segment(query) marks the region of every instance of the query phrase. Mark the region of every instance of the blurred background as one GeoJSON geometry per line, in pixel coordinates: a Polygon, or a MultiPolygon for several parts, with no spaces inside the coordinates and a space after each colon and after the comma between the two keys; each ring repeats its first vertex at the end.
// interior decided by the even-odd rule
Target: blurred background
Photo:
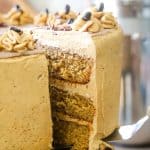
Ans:
{"type": "MultiPolygon", "coordinates": [[[[129,124],[134,122],[138,120],[146,114],[147,109],[150,104],[150,0],[102,0],[105,4],[105,11],[109,11],[114,13],[114,15],[118,18],[119,22],[123,29],[124,33],[124,37],[123,56],[122,60],[123,60],[122,70],[121,93],[121,103],[120,120],[121,124],[129,124]]],[[[92,5],[97,1],[93,0],[62,0],[64,1],[58,0],[0,0],[0,12],[6,12],[15,4],[21,4],[29,12],[33,14],[42,10],[47,7],[51,12],[55,12],[59,10],[64,8],[65,4],[70,4],[73,10],[79,12],[92,5]]]]}

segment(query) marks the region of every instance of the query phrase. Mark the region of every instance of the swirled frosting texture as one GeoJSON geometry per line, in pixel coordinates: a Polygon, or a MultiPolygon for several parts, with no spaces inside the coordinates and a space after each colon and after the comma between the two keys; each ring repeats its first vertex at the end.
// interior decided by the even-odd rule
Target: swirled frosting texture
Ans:
{"type": "Polygon", "coordinates": [[[73,30],[85,32],[90,32],[94,33],[99,32],[104,29],[113,29],[117,28],[118,25],[116,21],[114,15],[113,17],[112,13],[104,12],[103,13],[104,5],[103,3],[100,3],[99,7],[93,7],[89,9],[81,15],[79,16],[78,17],[73,24],[72,27],[73,30]]]}
{"type": "Polygon", "coordinates": [[[105,13],[101,18],[101,20],[100,20],[103,28],[106,29],[112,29],[117,27],[117,23],[114,16],[113,17],[112,13],[105,13]]]}
{"type": "Polygon", "coordinates": [[[56,14],[56,18],[55,25],[60,25],[66,23],[69,19],[73,19],[73,20],[77,18],[77,14],[73,11],[71,10],[70,5],[66,5],[64,10],[57,13],[56,14]]]}
{"type": "Polygon", "coordinates": [[[93,17],[91,13],[90,12],[86,12],[85,14],[78,16],[78,17],[72,25],[72,29],[77,31],[86,32],[93,32],[91,33],[99,32],[101,29],[101,23],[97,18],[93,17]]]}
{"type": "Polygon", "coordinates": [[[20,6],[16,6],[12,8],[8,13],[4,15],[4,20],[6,24],[11,25],[23,25],[33,23],[33,18],[25,11],[20,8],[20,6]]]}
{"type": "Polygon", "coordinates": [[[34,23],[35,25],[44,26],[47,24],[47,21],[49,17],[49,13],[47,9],[46,10],[41,12],[37,15],[34,17],[34,23]]]}
{"type": "Polygon", "coordinates": [[[21,31],[22,32],[17,32],[13,30],[9,29],[11,30],[9,30],[2,35],[0,37],[0,50],[7,51],[13,52],[11,51],[20,52],[34,49],[35,41],[34,41],[32,36],[29,32],[25,32],[21,31]]]}
{"type": "Polygon", "coordinates": [[[87,21],[85,21],[80,17],[73,23],[72,28],[74,30],[84,32],[93,32],[91,33],[99,32],[101,29],[101,23],[95,18],[93,18],[87,21]]]}

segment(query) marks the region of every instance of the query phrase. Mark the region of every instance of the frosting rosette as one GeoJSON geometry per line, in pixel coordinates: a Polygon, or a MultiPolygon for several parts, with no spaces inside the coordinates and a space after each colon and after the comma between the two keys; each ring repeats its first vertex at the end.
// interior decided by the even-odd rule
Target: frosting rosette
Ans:
{"type": "Polygon", "coordinates": [[[57,13],[56,14],[56,18],[55,25],[59,25],[62,24],[67,23],[67,21],[71,19],[75,20],[77,18],[77,14],[73,11],[71,9],[70,5],[66,4],[68,5],[66,5],[64,10],[57,13]]]}
{"type": "Polygon", "coordinates": [[[12,52],[12,51],[16,52],[20,52],[29,50],[33,50],[35,45],[35,40],[33,40],[32,34],[30,32],[26,32],[14,27],[11,27],[7,32],[3,33],[0,37],[0,49],[4,51],[7,51],[12,52]]]}
{"type": "Polygon", "coordinates": [[[101,21],[102,27],[105,29],[112,29],[117,27],[117,23],[114,16],[113,17],[112,13],[105,13],[102,17],[100,21],[101,21]]]}
{"type": "Polygon", "coordinates": [[[20,25],[23,25],[33,23],[33,18],[25,11],[18,5],[15,5],[8,13],[4,15],[4,20],[6,24],[11,25],[18,25],[16,26],[20,25]]]}
{"type": "Polygon", "coordinates": [[[49,17],[49,11],[50,10],[46,9],[45,10],[39,13],[39,14],[34,17],[34,23],[35,25],[44,26],[47,24],[47,21],[49,17]]]}
{"type": "Polygon", "coordinates": [[[101,29],[101,25],[100,21],[96,18],[93,17],[91,12],[86,12],[82,15],[78,16],[78,17],[72,25],[72,29],[77,31],[86,32],[90,32],[95,33],[100,31],[101,29]]]}

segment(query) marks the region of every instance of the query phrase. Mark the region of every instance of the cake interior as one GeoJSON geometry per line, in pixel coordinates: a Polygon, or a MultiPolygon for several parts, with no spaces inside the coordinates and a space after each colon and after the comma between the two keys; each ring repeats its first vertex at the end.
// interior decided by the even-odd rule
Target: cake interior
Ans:
{"type": "Polygon", "coordinates": [[[91,71],[93,63],[91,58],[82,57],[77,54],[70,54],[66,52],[67,53],[62,52],[58,50],[50,50],[49,56],[50,68],[50,72],[52,77],[58,79],[68,81],[72,83],[78,83],[85,84],[89,82],[90,78],[91,71]]]}
{"type": "Polygon", "coordinates": [[[58,118],[54,118],[56,119],[53,119],[54,125],[54,144],[59,145],[73,145],[72,150],[88,150],[88,145],[89,145],[88,141],[90,133],[89,131],[89,127],[84,125],[79,125],[76,123],[65,121],[59,120],[58,118]]]}

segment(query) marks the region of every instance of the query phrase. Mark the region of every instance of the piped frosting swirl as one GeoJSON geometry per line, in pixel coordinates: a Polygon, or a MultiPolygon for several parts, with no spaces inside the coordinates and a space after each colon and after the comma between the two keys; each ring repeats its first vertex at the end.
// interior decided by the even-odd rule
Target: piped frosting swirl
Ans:
{"type": "Polygon", "coordinates": [[[6,24],[11,25],[23,25],[33,23],[33,18],[25,11],[18,5],[15,5],[8,13],[4,15],[4,20],[6,24]]]}
{"type": "Polygon", "coordinates": [[[35,25],[44,26],[47,24],[47,21],[49,17],[49,11],[50,10],[46,9],[45,10],[39,13],[39,14],[34,17],[34,23],[35,25]]]}
{"type": "Polygon", "coordinates": [[[56,19],[55,24],[58,25],[62,24],[67,23],[68,20],[73,19],[73,20],[77,18],[77,14],[73,11],[71,9],[70,5],[66,4],[68,5],[66,5],[64,10],[57,13],[56,14],[56,19]]]}
{"type": "Polygon", "coordinates": [[[103,9],[104,11],[104,3],[100,2],[102,3],[98,3],[94,8],[93,6],[90,10],[93,16],[94,17],[98,19],[100,19],[104,14],[103,9]]]}
{"type": "Polygon", "coordinates": [[[13,52],[11,51],[20,52],[29,50],[33,50],[35,46],[35,40],[33,40],[32,34],[28,32],[25,32],[15,27],[11,27],[7,32],[3,33],[0,37],[0,50],[4,51],[8,51],[13,52]]]}
{"type": "Polygon", "coordinates": [[[93,17],[91,12],[86,12],[82,15],[78,16],[78,17],[72,25],[72,29],[77,31],[86,32],[93,32],[91,33],[99,32],[101,29],[101,24],[99,20],[93,17]]]}
{"type": "Polygon", "coordinates": [[[113,17],[112,13],[105,13],[102,17],[100,21],[101,21],[102,27],[105,29],[112,29],[117,27],[117,23],[114,16],[113,17]]]}

